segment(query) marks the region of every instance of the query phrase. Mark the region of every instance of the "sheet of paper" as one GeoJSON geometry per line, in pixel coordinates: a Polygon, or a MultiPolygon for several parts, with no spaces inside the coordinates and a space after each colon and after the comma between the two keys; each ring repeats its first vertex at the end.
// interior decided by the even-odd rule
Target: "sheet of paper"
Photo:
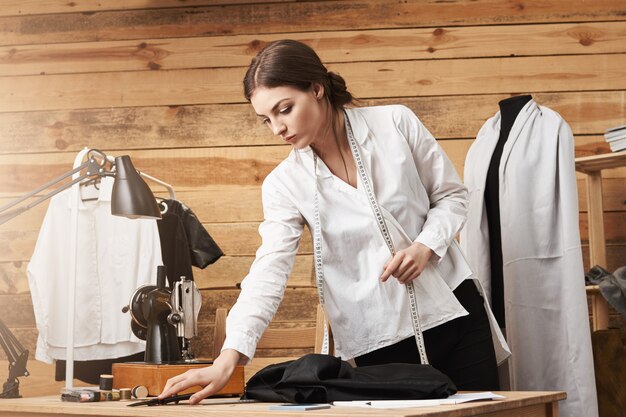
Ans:
{"type": "Polygon", "coordinates": [[[333,405],[339,407],[376,408],[399,408],[422,407],[436,406],[440,405],[438,399],[427,399],[425,400],[385,400],[363,401],[337,401],[333,402],[333,405]]]}
{"type": "Polygon", "coordinates": [[[473,401],[492,400],[502,400],[506,397],[490,392],[478,392],[476,393],[468,393],[456,394],[444,399],[409,400],[383,400],[361,401],[337,401],[333,402],[333,406],[342,407],[373,408],[403,408],[426,407],[444,405],[449,405],[460,404],[473,401]]]}
{"type": "Polygon", "coordinates": [[[455,394],[445,399],[440,399],[440,404],[444,405],[449,404],[459,404],[467,402],[475,401],[488,400],[501,400],[507,398],[501,395],[495,394],[492,392],[478,392],[476,393],[469,393],[455,394]]]}
{"type": "Polygon", "coordinates": [[[371,402],[369,401],[334,401],[332,406],[343,407],[350,407],[355,408],[353,407],[362,408],[371,408],[371,402]]]}
{"type": "Polygon", "coordinates": [[[440,400],[436,399],[426,399],[424,400],[389,400],[371,401],[371,408],[406,408],[423,407],[440,406],[440,400]]]}

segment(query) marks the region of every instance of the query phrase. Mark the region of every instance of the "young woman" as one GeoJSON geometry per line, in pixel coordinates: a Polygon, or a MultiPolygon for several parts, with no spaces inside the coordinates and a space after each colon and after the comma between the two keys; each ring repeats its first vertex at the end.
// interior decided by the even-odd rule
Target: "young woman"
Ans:
{"type": "Polygon", "coordinates": [[[244,78],[244,92],[262,123],[283,141],[294,146],[289,156],[265,178],[262,189],[264,220],[259,229],[263,241],[247,277],[241,284],[242,291],[227,320],[226,337],[222,352],[211,367],[190,371],[168,380],[161,399],[197,384],[205,387],[189,400],[193,404],[223,388],[236,366],[252,359],[257,343],[280,304],[305,224],[314,236],[316,274],[321,301],[326,310],[333,333],[337,356],[354,360],[357,366],[395,362],[420,363],[407,285],[413,289],[428,362],[449,376],[461,390],[494,390],[499,387],[489,311],[472,280],[472,274],[454,240],[466,218],[467,192],[447,156],[415,115],[403,105],[349,108],[354,100],[341,76],[327,70],[311,47],[289,39],[268,44],[253,60],[244,78]]]}

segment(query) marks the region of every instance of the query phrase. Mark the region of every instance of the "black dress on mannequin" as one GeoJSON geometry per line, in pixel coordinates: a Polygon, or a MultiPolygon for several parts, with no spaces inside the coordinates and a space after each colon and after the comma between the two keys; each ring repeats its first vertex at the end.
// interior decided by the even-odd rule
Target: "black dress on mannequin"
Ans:
{"type": "Polygon", "coordinates": [[[517,116],[524,106],[533,98],[529,94],[505,99],[499,102],[501,118],[500,123],[500,135],[492,156],[487,174],[484,196],[489,232],[491,267],[491,304],[494,315],[501,328],[505,327],[504,295],[502,242],[499,199],[499,168],[504,146],[517,116]]]}

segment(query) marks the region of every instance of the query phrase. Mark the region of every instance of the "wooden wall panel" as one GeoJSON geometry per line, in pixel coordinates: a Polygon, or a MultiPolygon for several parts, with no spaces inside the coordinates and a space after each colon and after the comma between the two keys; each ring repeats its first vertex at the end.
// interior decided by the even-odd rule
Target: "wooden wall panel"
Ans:
{"type": "MultiPolygon", "coordinates": [[[[257,232],[258,223],[229,223],[227,224],[210,224],[204,225],[211,235],[220,245],[225,254],[232,256],[242,256],[253,257],[262,242],[257,232]]],[[[0,233],[0,262],[11,262],[29,259],[36,241],[38,233],[37,231],[9,231],[0,233]]],[[[605,236],[607,242],[617,242],[626,241],[626,214],[622,211],[605,213],[605,221],[612,226],[606,229],[605,236]]],[[[300,244],[299,254],[312,254],[312,244],[309,232],[306,228],[300,244]]],[[[587,213],[580,213],[580,228],[581,238],[584,243],[588,240],[588,230],[587,213]]]]}
{"type": "MultiPolygon", "coordinates": [[[[261,242],[257,231],[258,223],[231,223],[229,224],[212,224],[206,225],[206,228],[217,243],[218,242],[225,254],[235,256],[254,256],[255,253],[261,242]]],[[[29,259],[32,254],[32,249],[37,239],[38,231],[10,231],[6,232],[0,232],[0,262],[12,262],[18,260],[29,259]]],[[[305,231],[300,246],[300,253],[307,254],[312,254],[312,247],[308,231],[305,231]]],[[[622,232],[616,232],[621,236],[622,232]]]]}
{"type": "MultiPolygon", "coordinates": [[[[278,146],[182,149],[133,150],[128,152],[137,168],[166,182],[175,185],[176,190],[192,190],[218,185],[261,185],[263,179],[279,162],[287,156],[290,150],[289,146],[282,145],[278,146]]],[[[0,155],[0,176],[4,193],[23,192],[36,188],[42,178],[53,178],[66,172],[72,165],[75,154],[55,153],[43,155],[0,155]]]]}
{"type": "MultiPolygon", "coordinates": [[[[203,223],[228,222],[240,222],[261,221],[263,217],[261,203],[261,192],[259,186],[217,186],[197,191],[178,192],[176,197],[193,208],[194,212],[203,223]]],[[[603,203],[605,211],[623,211],[626,207],[624,192],[626,185],[626,178],[605,178],[603,182],[603,203]]],[[[39,230],[48,203],[44,203],[0,226],[0,231],[39,230]]],[[[586,179],[578,179],[579,211],[587,212],[586,199],[586,179]]],[[[6,198],[0,198],[0,206],[8,203],[12,199],[6,198]]],[[[157,196],[167,197],[165,192],[155,189],[157,196]]]]}
{"type": "Polygon", "coordinates": [[[505,2],[498,0],[455,0],[443,2],[364,0],[356,1],[345,0],[339,1],[288,2],[270,5],[240,4],[225,6],[165,9],[153,9],[43,15],[11,16],[0,18],[0,39],[3,45],[35,44],[82,41],[101,41],[125,39],[158,38],[244,34],[280,33],[304,31],[309,32],[347,29],[350,23],[357,22],[359,29],[481,25],[557,22],[608,21],[623,20],[626,8],[621,0],[600,0],[592,2],[581,0],[521,0],[514,2],[505,2]]]}
{"type": "MultiPolygon", "coordinates": [[[[84,147],[115,150],[138,149],[224,147],[275,145],[281,143],[257,118],[249,104],[208,105],[130,107],[49,111],[0,113],[0,154],[57,152],[61,151],[76,152],[84,147]]],[[[483,94],[450,96],[362,99],[362,105],[404,104],[412,109],[437,139],[473,139],[484,122],[498,111],[497,103],[511,94],[483,94]]],[[[559,112],[570,125],[575,135],[591,135],[603,132],[606,126],[615,126],[626,123],[626,97],[623,90],[613,91],[585,91],[542,93],[532,93],[537,102],[559,112]]],[[[589,154],[596,154],[597,149],[588,149],[589,154]]],[[[598,142],[607,146],[602,138],[598,136],[598,142]]],[[[582,145],[577,147],[578,152],[584,152],[582,145]]]]}
{"type": "Polygon", "coordinates": [[[624,53],[626,48],[626,22],[587,23],[545,24],[478,27],[459,27],[358,31],[309,32],[269,34],[261,36],[252,35],[154,39],[103,42],[101,41],[0,47],[0,76],[98,72],[107,71],[138,71],[247,66],[256,52],[271,41],[287,38],[298,40],[312,46],[326,63],[369,61],[392,61],[401,57],[405,60],[511,56],[534,56],[562,54],[624,53]]]}
{"type": "MultiPolygon", "coordinates": [[[[193,269],[195,281],[199,288],[220,290],[226,288],[230,289],[238,287],[247,274],[254,259],[254,255],[224,255],[219,261],[203,270],[193,269]]],[[[0,295],[29,293],[27,274],[27,261],[0,261],[0,295]]],[[[296,256],[293,269],[288,281],[287,285],[294,288],[314,286],[313,254],[300,254],[296,256]]]]}
{"type": "MultiPolygon", "coordinates": [[[[438,139],[461,174],[466,153],[482,124],[497,111],[500,99],[530,92],[538,103],[558,111],[573,128],[577,156],[608,152],[602,134],[606,128],[626,123],[626,4],[621,0],[582,1],[549,0],[505,2],[498,0],[406,1],[348,0],[186,0],[122,1],[8,0],[0,6],[0,206],[69,169],[76,152],[86,146],[104,150],[111,155],[129,154],[138,168],[172,184],[179,198],[191,207],[226,253],[216,264],[193,272],[203,297],[197,353],[211,355],[215,308],[233,306],[260,241],[257,230],[261,217],[260,186],[264,178],[291,150],[260,124],[242,95],[241,79],[249,60],[269,41],[284,38],[300,39],[314,47],[331,69],[343,75],[362,105],[405,104],[411,108],[438,139]]],[[[27,347],[33,350],[37,336],[26,270],[47,205],[43,204],[0,227],[0,316],[27,347]]],[[[316,294],[309,232],[305,232],[283,302],[271,326],[287,328],[311,325],[315,319],[316,294]]],[[[608,269],[614,270],[626,260],[626,167],[603,172],[608,269]]],[[[588,269],[586,190],[584,176],[577,174],[584,263],[588,269]]],[[[45,378],[51,379],[50,368],[32,368],[39,374],[32,391],[41,392],[45,378]]],[[[304,352],[271,350],[258,353],[267,356],[299,355],[304,352]]],[[[158,196],[167,196],[163,188],[150,184],[158,196]]]]}
{"type": "MultiPolygon", "coordinates": [[[[260,186],[269,172],[289,154],[290,148],[287,144],[278,146],[182,149],[130,150],[124,153],[130,155],[136,168],[153,175],[160,179],[174,185],[178,191],[196,191],[226,186],[260,186]]],[[[0,182],[2,190],[0,197],[18,196],[37,187],[50,179],[63,174],[72,166],[74,154],[58,152],[60,153],[40,155],[23,154],[11,155],[0,155],[0,182]]],[[[463,175],[465,156],[472,142],[471,138],[451,141],[447,140],[439,142],[460,175],[463,175]]],[[[626,167],[605,170],[603,174],[605,178],[623,178],[626,174],[626,167]]],[[[598,138],[581,136],[576,142],[585,145],[598,142],[598,138]]],[[[584,174],[578,174],[578,178],[584,178],[584,174]]],[[[155,184],[154,189],[160,189],[155,184]]]]}
{"type": "MultiPolygon", "coordinates": [[[[270,327],[277,328],[309,327],[314,324],[314,319],[311,319],[314,308],[302,308],[310,303],[316,303],[316,295],[307,291],[295,293],[299,297],[291,297],[287,291],[285,299],[270,327]]],[[[202,310],[203,320],[199,323],[200,335],[199,339],[195,340],[192,349],[202,358],[210,358],[212,349],[215,314],[216,308],[230,308],[236,300],[236,294],[231,291],[212,291],[211,294],[219,294],[219,302],[213,302],[210,298],[205,306],[206,311],[202,310]]],[[[34,354],[37,335],[37,330],[33,326],[11,327],[11,331],[30,352],[34,354]]],[[[610,307],[609,315],[612,328],[624,328],[624,317],[610,307]]],[[[29,363],[28,368],[37,380],[42,376],[39,368],[41,363],[31,360],[29,363]],[[33,374],[33,368],[38,369],[33,374]]],[[[257,356],[274,356],[286,352],[267,351],[257,352],[257,356]]],[[[0,351],[0,361],[7,359],[4,352],[0,351]]],[[[0,369],[0,378],[4,375],[5,367],[0,369]]],[[[25,306],[24,308],[32,311],[32,306],[25,306]]],[[[47,395],[57,394],[55,392],[47,392],[47,395]]],[[[303,352],[298,354],[311,353],[303,352]]],[[[82,384],[74,384],[77,386],[82,384]]]]}
{"type": "MultiPolygon", "coordinates": [[[[331,64],[327,67],[345,77],[351,90],[358,98],[368,98],[479,94],[515,92],[551,92],[588,90],[626,90],[626,54],[600,54],[595,55],[468,59],[367,62],[331,64]],[[493,68],[498,68],[498,78],[492,75],[493,68]]],[[[101,73],[0,77],[0,90],[5,92],[0,98],[0,112],[162,105],[208,104],[213,103],[239,103],[243,101],[241,81],[245,73],[245,68],[215,68],[162,71],[101,73]]]]}
{"type": "MultiPolygon", "coordinates": [[[[78,1],[56,0],[3,0],[2,8],[0,11],[0,16],[18,16],[48,14],[97,12],[111,10],[126,10],[143,9],[148,6],[151,8],[174,8],[182,6],[188,7],[192,6],[223,5],[236,3],[240,3],[242,0],[124,0],[82,0],[78,1]]],[[[247,0],[246,3],[271,3],[291,1],[294,0],[247,0]]]]}

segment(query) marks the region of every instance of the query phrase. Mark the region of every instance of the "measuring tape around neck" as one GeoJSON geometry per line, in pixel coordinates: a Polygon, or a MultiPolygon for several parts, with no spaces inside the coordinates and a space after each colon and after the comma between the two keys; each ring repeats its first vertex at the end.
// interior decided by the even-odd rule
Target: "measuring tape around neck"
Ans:
{"type": "MultiPolygon", "coordinates": [[[[349,144],[356,163],[357,170],[382,235],[393,257],[396,253],[393,242],[387,228],[386,223],[374,194],[373,189],[358,149],[347,114],[344,111],[345,125],[349,144]]],[[[320,303],[325,309],[324,294],[324,280],[321,241],[321,225],[319,213],[319,208],[317,172],[317,155],[313,151],[314,165],[315,185],[314,208],[314,229],[313,233],[316,280],[320,303]]],[[[421,364],[428,364],[422,331],[419,317],[417,301],[413,281],[405,284],[409,301],[411,319],[421,364]]],[[[324,322],[324,334],[322,348],[322,353],[329,353],[329,336],[325,317],[324,322]]]]}

